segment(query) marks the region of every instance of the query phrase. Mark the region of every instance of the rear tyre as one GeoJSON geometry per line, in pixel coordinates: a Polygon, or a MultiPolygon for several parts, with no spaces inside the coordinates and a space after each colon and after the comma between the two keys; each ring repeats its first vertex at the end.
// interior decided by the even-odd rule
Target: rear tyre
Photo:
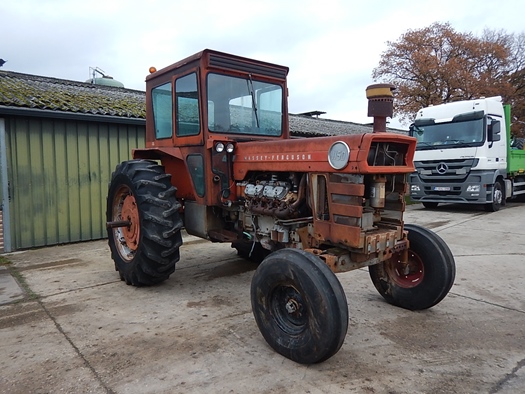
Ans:
{"type": "Polygon", "coordinates": [[[503,187],[501,181],[496,181],[494,184],[492,194],[492,202],[485,205],[485,210],[489,212],[495,212],[499,210],[503,204],[504,202],[504,194],[503,187]]]}
{"type": "Polygon", "coordinates": [[[408,232],[408,238],[410,245],[408,252],[408,264],[403,264],[400,260],[400,253],[394,254],[391,259],[369,267],[370,276],[374,285],[383,298],[389,303],[410,310],[421,310],[429,308],[437,304],[447,295],[453,284],[455,277],[455,263],[453,255],[447,245],[436,233],[419,226],[406,224],[405,228],[408,232]]]}
{"type": "Polygon", "coordinates": [[[438,203],[436,202],[424,202],[422,203],[425,208],[430,209],[434,209],[438,207],[438,203]]]}
{"type": "Polygon", "coordinates": [[[301,364],[310,364],[325,361],[336,353],[342,345],[348,329],[348,310],[346,298],[341,285],[336,276],[321,259],[304,251],[293,249],[282,249],[272,253],[260,264],[253,277],[251,287],[251,299],[254,316],[261,333],[269,345],[281,355],[301,364]]]}
{"type": "Polygon", "coordinates": [[[176,263],[180,258],[179,249],[182,243],[181,229],[182,223],[179,212],[180,205],[175,197],[176,189],[171,184],[171,175],[165,173],[164,168],[153,161],[145,160],[131,160],[119,164],[112,176],[109,188],[107,201],[108,241],[115,267],[121,277],[127,284],[136,286],[157,284],[167,279],[174,272],[176,263]],[[117,222],[122,222],[118,228],[117,222]]]}

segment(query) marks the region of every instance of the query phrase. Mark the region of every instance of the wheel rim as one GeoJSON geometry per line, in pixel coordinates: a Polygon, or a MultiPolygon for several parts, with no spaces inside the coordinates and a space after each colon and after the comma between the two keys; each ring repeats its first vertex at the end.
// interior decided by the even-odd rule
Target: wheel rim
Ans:
{"type": "Polygon", "coordinates": [[[130,222],[129,226],[119,227],[113,229],[113,233],[115,240],[115,244],[120,255],[124,261],[129,262],[132,260],[139,245],[140,229],[140,224],[139,213],[135,198],[128,186],[122,185],[115,194],[113,216],[114,220],[120,220],[130,222]]]}
{"type": "Polygon", "coordinates": [[[497,182],[494,188],[494,195],[493,199],[496,204],[501,204],[503,198],[503,194],[500,186],[497,182]]]}
{"type": "Polygon", "coordinates": [[[386,265],[386,268],[388,275],[397,286],[404,288],[412,288],[418,286],[422,281],[424,277],[424,266],[420,257],[409,249],[408,256],[408,260],[406,264],[401,261],[398,256],[394,256],[386,265]]]}
{"type": "Polygon", "coordinates": [[[270,307],[271,313],[274,317],[277,324],[284,332],[290,335],[294,335],[302,333],[307,325],[308,317],[302,295],[292,286],[286,285],[275,288],[270,297],[270,307]]]}

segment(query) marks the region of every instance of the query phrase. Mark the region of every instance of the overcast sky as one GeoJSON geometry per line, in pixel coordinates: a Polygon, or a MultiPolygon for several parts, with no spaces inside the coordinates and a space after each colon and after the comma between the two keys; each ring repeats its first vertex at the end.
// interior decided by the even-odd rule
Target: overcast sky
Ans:
{"type": "MultiPolygon", "coordinates": [[[[387,41],[397,41],[405,31],[428,26],[434,22],[449,22],[455,30],[480,35],[485,28],[519,34],[525,31],[525,0],[431,0],[385,0],[381,1],[309,0],[147,0],[0,0],[0,57],[7,61],[1,69],[43,76],[82,81],[90,79],[90,67],[98,67],[131,89],[146,90],[144,81],[150,65],[159,69],[206,48],[217,50],[288,66],[289,111],[295,113],[317,110],[328,112],[322,118],[368,123],[365,88],[374,82],[371,76],[372,70],[378,63],[387,41]]],[[[394,119],[392,126],[400,127],[394,119]]]]}

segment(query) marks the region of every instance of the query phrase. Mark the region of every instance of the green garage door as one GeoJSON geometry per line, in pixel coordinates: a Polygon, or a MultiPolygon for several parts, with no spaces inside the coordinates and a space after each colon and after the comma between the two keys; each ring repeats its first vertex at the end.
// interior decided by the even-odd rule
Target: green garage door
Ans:
{"type": "Polygon", "coordinates": [[[57,244],[98,239],[106,237],[105,220],[105,207],[108,184],[112,171],[119,162],[130,158],[132,148],[143,147],[145,142],[145,125],[94,122],[60,119],[25,117],[6,117],[7,168],[9,183],[11,250],[57,244]]]}

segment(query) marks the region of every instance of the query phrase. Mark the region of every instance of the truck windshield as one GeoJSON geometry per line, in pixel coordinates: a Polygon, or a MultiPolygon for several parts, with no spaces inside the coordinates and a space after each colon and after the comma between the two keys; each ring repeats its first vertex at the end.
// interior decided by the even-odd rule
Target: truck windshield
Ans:
{"type": "Polygon", "coordinates": [[[451,148],[471,146],[481,146],[484,142],[485,134],[484,119],[475,119],[477,120],[455,121],[442,123],[428,124],[418,124],[417,120],[410,128],[410,135],[416,137],[417,141],[417,150],[421,150],[439,148],[451,148]]]}
{"type": "Polygon", "coordinates": [[[282,132],[282,122],[283,90],[281,86],[248,78],[241,78],[211,73],[207,77],[207,98],[208,129],[213,132],[271,136],[280,136],[282,132]]]}

